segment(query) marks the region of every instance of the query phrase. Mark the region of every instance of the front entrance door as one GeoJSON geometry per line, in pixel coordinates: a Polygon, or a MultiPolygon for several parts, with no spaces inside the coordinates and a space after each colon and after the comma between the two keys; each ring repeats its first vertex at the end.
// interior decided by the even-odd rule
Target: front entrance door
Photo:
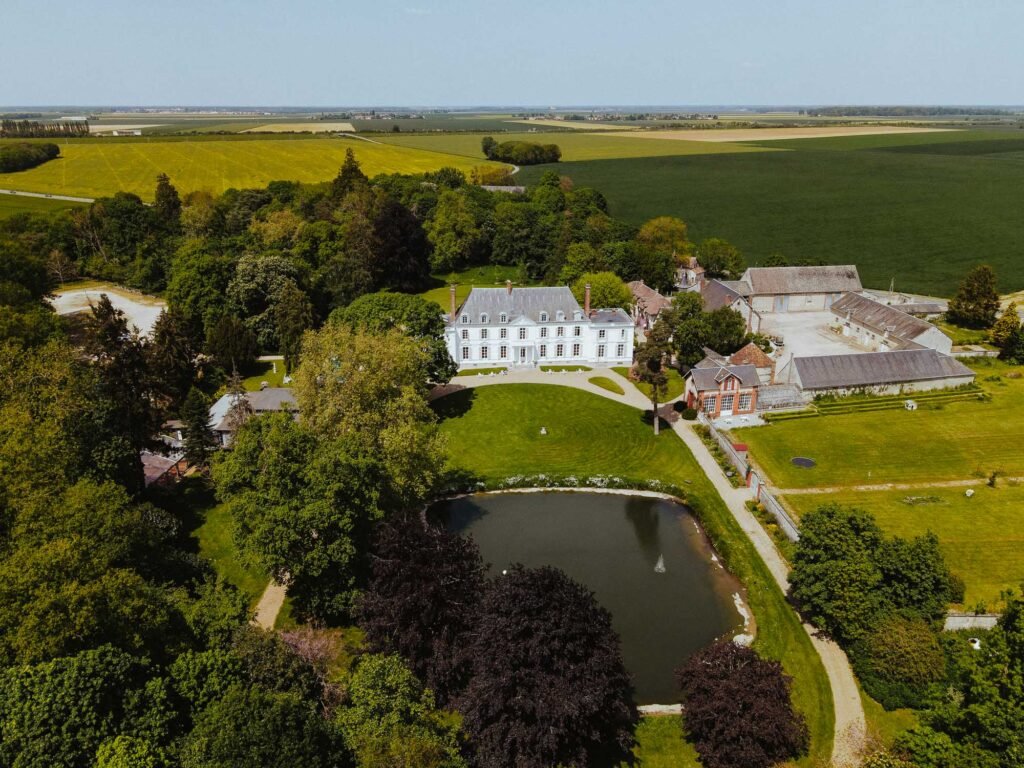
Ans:
{"type": "Polygon", "coordinates": [[[733,415],[734,400],[735,396],[734,394],[724,394],[722,398],[720,416],[726,417],[733,415]]]}

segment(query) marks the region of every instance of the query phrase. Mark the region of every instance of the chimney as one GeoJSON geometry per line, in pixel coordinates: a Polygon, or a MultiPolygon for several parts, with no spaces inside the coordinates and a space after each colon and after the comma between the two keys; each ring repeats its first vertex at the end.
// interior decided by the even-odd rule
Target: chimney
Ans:
{"type": "Polygon", "coordinates": [[[506,280],[506,286],[507,294],[511,296],[513,288],[512,281],[510,280],[506,280]]]}
{"type": "Polygon", "coordinates": [[[457,285],[453,283],[454,284],[450,284],[450,317],[454,323],[454,320],[457,308],[456,303],[456,291],[457,285]]]}
{"type": "Polygon", "coordinates": [[[591,296],[591,286],[588,282],[585,286],[585,294],[584,311],[585,315],[589,316],[590,312],[591,296]]]}

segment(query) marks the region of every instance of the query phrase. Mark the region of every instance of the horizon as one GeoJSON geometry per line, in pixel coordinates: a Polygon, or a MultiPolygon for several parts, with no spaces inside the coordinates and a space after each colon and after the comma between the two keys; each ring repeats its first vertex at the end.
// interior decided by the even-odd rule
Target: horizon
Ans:
{"type": "Polygon", "coordinates": [[[300,0],[285,8],[268,0],[228,0],[215,4],[187,0],[168,6],[109,0],[83,5],[64,0],[8,0],[5,4],[5,44],[0,53],[5,78],[0,87],[0,103],[23,105],[156,105],[297,104],[319,109],[338,104],[551,105],[568,98],[579,104],[987,105],[1024,103],[1024,84],[1017,75],[1024,63],[1016,31],[1024,27],[1024,4],[998,0],[976,7],[954,0],[892,4],[873,0],[826,8],[811,0],[788,0],[770,6],[743,0],[724,8],[667,0],[644,0],[631,4],[569,0],[554,7],[528,0],[514,10],[462,0],[439,0],[421,5],[395,0],[364,6],[320,0],[300,0]]]}

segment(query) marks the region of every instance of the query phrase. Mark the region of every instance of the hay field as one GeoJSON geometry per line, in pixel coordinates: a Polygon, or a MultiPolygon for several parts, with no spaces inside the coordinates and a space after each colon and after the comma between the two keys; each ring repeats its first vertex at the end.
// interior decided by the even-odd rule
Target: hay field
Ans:
{"type": "MultiPolygon", "coordinates": [[[[770,147],[759,147],[728,143],[693,142],[674,140],[634,142],[630,139],[639,133],[599,133],[561,132],[557,133],[528,133],[492,134],[496,141],[522,141],[557,144],[562,151],[562,162],[556,166],[544,166],[567,174],[571,173],[571,168],[565,164],[582,161],[671,156],[761,152],[770,151],[770,147]]],[[[380,137],[379,141],[392,145],[412,147],[482,159],[481,143],[482,135],[447,134],[432,136],[411,136],[391,135],[380,137]]]]}
{"type": "Polygon", "coordinates": [[[956,129],[896,126],[823,126],[821,127],[788,127],[753,129],[720,129],[655,131],[630,133],[627,138],[640,138],[648,140],[678,140],[704,142],[735,142],[781,140],[803,138],[828,138],[852,136],[942,132],[956,129]]]}
{"type": "Polygon", "coordinates": [[[256,132],[282,133],[293,132],[309,132],[316,133],[339,132],[355,132],[355,128],[351,122],[305,121],[301,122],[290,122],[270,123],[245,129],[245,133],[256,132]]]}
{"type": "Polygon", "coordinates": [[[484,161],[419,149],[348,140],[311,138],[290,140],[200,141],[99,142],[61,144],[62,156],[41,166],[17,173],[4,174],[3,186],[16,190],[89,197],[107,196],[119,191],[132,192],[147,200],[152,200],[157,174],[166,173],[181,193],[204,189],[219,194],[229,188],[261,187],[274,180],[288,180],[310,183],[326,181],[334,177],[344,160],[347,149],[352,149],[368,177],[383,173],[420,173],[452,165],[467,172],[484,161]]]}

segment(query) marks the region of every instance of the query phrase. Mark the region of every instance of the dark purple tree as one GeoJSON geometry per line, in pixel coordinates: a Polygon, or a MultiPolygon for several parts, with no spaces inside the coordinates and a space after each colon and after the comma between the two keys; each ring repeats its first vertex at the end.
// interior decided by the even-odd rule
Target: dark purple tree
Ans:
{"type": "Polygon", "coordinates": [[[630,680],[623,664],[619,639],[612,628],[610,614],[598,604],[592,592],[555,568],[527,569],[518,564],[491,581],[484,595],[480,620],[472,640],[473,679],[457,703],[473,754],[473,764],[482,768],[546,768],[557,765],[596,768],[631,763],[637,713],[630,680]]]}
{"type": "Polygon", "coordinates": [[[372,573],[358,610],[359,621],[373,652],[400,654],[442,705],[466,686],[469,674],[469,658],[465,651],[468,635],[476,621],[484,588],[485,566],[474,541],[425,523],[416,515],[394,517],[378,528],[371,563],[372,573]]]}
{"type": "Polygon", "coordinates": [[[696,653],[676,673],[681,688],[684,713],[683,728],[687,738],[694,744],[704,768],[764,768],[806,753],[809,743],[809,733],[803,717],[794,711],[790,698],[790,678],[784,675],[780,663],[763,659],[751,649],[723,640],[696,653]]]}

